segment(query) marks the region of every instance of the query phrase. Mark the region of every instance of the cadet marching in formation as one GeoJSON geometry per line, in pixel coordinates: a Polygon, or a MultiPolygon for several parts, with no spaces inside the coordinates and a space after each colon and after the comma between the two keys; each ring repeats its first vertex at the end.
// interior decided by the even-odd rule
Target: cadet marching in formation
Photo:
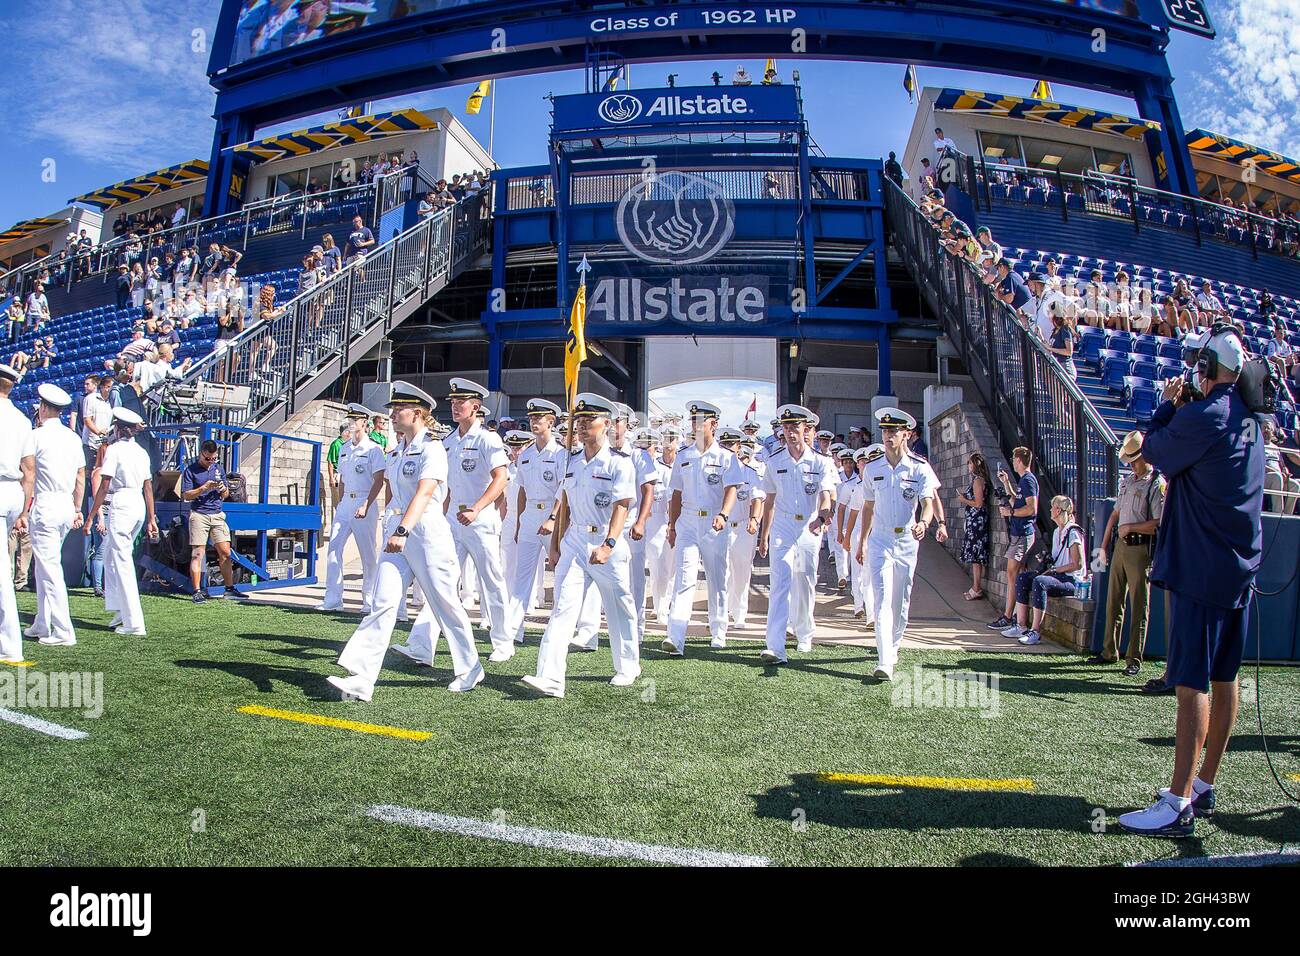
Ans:
{"type": "MultiPolygon", "coordinates": [[[[456,428],[439,442],[431,430],[436,400],[407,383],[395,382],[389,407],[398,437],[385,454],[372,455],[363,433],[370,409],[351,405],[356,478],[348,485],[349,456],[339,456],[349,503],[336,518],[336,535],[370,515],[386,487],[390,508],[382,554],[363,570],[363,619],[338,660],[349,675],[329,678],[347,700],[369,700],[412,578],[427,601],[406,643],[393,649],[422,664],[432,666],[440,635],[447,633],[453,665],[452,691],[470,691],[484,678],[463,596],[464,578],[471,578],[493,647],[489,662],[507,661],[524,641],[525,618],[541,601],[541,574],[554,569],[553,601],[534,672],[521,680],[534,693],[563,698],[569,652],[595,650],[602,613],[613,653],[613,686],[628,686],[638,679],[647,608],[668,631],[660,646],[669,656],[683,656],[700,572],[704,575],[711,647],[725,647],[729,628],[749,628],[749,587],[755,555],[767,557],[771,568],[764,663],[786,664],[788,634],[801,654],[813,647],[819,557],[825,549],[835,580],[853,597],[854,617],[876,623],[877,678],[890,680],[906,624],[919,545],[934,519],[938,480],[927,462],[907,448],[916,420],[894,407],[876,412],[884,443],[853,451],[830,444],[814,412],[798,404],[779,408],[771,438],[760,443],[753,420],[738,429],[720,427],[720,408],[704,400],[690,402],[685,417],[652,418],[644,428],[630,407],[589,392],[578,395],[567,423],[559,406],[539,397],[527,402],[528,431],[507,429],[503,439],[480,422],[487,388],[463,378],[452,378],[448,395],[456,428]]],[[[332,566],[324,608],[337,607],[341,596],[332,566]]]]}

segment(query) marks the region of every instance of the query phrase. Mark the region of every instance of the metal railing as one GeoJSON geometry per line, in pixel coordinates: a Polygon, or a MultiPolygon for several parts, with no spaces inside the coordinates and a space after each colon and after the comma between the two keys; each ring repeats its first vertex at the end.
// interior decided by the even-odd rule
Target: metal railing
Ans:
{"type": "Polygon", "coordinates": [[[977,205],[991,210],[994,199],[1053,209],[1067,222],[1071,215],[1082,215],[1130,222],[1136,233],[1149,226],[1189,232],[1199,246],[1207,238],[1248,246],[1257,259],[1261,252],[1294,258],[1300,253],[1300,224],[1270,218],[1210,201],[1141,186],[1129,178],[1096,173],[1074,174],[1009,164],[991,164],[982,159],[956,163],[962,172],[963,188],[977,205]]]}
{"type": "MultiPolygon", "coordinates": [[[[217,349],[196,363],[176,385],[182,387],[204,381],[250,388],[249,408],[220,412],[224,424],[246,426],[257,422],[282,403],[288,415],[294,413],[298,387],[333,365],[341,375],[359,356],[352,350],[355,340],[381,326],[390,331],[395,310],[416,296],[427,298],[439,281],[449,281],[485,248],[490,232],[490,192],[486,190],[424,220],[365,257],[346,266],[323,283],[275,307],[269,319],[256,316],[237,337],[215,343],[217,349]]],[[[189,417],[164,395],[161,402],[152,402],[151,425],[173,424],[189,417]]],[[[249,290],[254,311],[259,308],[256,290],[249,290]]]]}
{"type": "MultiPolygon", "coordinates": [[[[997,299],[974,265],[941,249],[934,229],[913,201],[893,181],[885,181],[885,205],[898,252],[916,280],[922,295],[956,348],[987,408],[991,411],[1006,455],[1017,444],[1033,450],[1037,473],[1052,492],[1071,496],[1078,516],[1092,516],[1092,504],[1118,493],[1117,437],[1041,340],[1023,325],[1009,306],[997,299]]],[[[1040,496],[1043,507],[1051,496],[1040,496]]]]}

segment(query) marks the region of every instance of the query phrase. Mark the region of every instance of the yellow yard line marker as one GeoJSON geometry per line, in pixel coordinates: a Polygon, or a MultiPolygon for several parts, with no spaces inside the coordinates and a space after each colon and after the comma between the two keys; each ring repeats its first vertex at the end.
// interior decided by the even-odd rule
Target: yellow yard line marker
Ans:
{"type": "Polygon", "coordinates": [[[1035,789],[1032,780],[1021,778],[1003,779],[955,778],[837,773],[817,773],[814,778],[821,783],[835,783],[968,791],[1025,792],[1035,789]]]}
{"type": "Polygon", "coordinates": [[[35,665],[35,662],[31,661],[23,661],[15,662],[0,660],[0,663],[14,667],[30,667],[35,665]]]}
{"type": "Polygon", "coordinates": [[[1289,777],[1290,780],[1300,782],[1300,774],[1290,774],[1289,777]]]}
{"type": "Polygon", "coordinates": [[[401,728],[328,717],[316,714],[297,712],[265,707],[258,705],[249,705],[238,708],[239,712],[308,724],[415,741],[424,741],[433,737],[432,733],[401,728]]]}

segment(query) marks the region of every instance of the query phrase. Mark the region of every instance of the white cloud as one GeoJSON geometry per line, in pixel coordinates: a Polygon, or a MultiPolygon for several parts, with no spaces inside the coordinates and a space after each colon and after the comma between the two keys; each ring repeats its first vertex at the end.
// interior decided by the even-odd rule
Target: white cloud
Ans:
{"type": "Polygon", "coordinates": [[[214,97],[206,72],[217,6],[207,0],[114,0],[110,3],[73,0],[45,0],[37,12],[26,4],[0,22],[10,50],[39,55],[9,58],[10,77],[0,98],[14,135],[47,150],[56,160],[61,153],[104,164],[107,182],[113,174],[132,175],[195,158],[207,158],[212,138],[214,97]],[[204,30],[204,51],[194,51],[195,30],[204,30]]]}
{"type": "Polygon", "coordinates": [[[1208,70],[1200,75],[1191,102],[1197,125],[1293,156],[1300,152],[1300,3],[1295,0],[1224,0],[1214,8],[1220,36],[1211,49],[1208,70]]]}

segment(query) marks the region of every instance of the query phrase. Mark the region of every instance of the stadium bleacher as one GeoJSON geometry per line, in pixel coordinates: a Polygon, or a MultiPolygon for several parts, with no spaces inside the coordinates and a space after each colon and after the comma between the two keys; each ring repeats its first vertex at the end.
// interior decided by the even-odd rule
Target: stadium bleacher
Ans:
{"type": "MultiPolygon", "coordinates": [[[[1156,335],[1094,328],[1079,324],[1080,340],[1076,348],[1077,384],[1116,434],[1144,427],[1159,402],[1159,381],[1182,373],[1181,345],[1178,340],[1156,335]]],[[[1093,269],[1101,270],[1103,282],[1110,288],[1119,270],[1128,273],[1134,287],[1150,287],[1154,303],[1172,292],[1179,278],[1195,291],[1207,280],[1232,320],[1245,327],[1247,349],[1259,355],[1272,334],[1269,322],[1261,318],[1259,304],[1263,290],[1146,265],[1035,249],[1004,249],[1004,255],[1021,275],[1044,270],[1047,258],[1056,258],[1063,285],[1084,284],[1093,269]]],[[[1285,324],[1287,340],[1300,349],[1300,301],[1285,295],[1273,294],[1274,316],[1285,324]]],[[[1282,413],[1294,421],[1296,408],[1288,406],[1282,413]]]]}

